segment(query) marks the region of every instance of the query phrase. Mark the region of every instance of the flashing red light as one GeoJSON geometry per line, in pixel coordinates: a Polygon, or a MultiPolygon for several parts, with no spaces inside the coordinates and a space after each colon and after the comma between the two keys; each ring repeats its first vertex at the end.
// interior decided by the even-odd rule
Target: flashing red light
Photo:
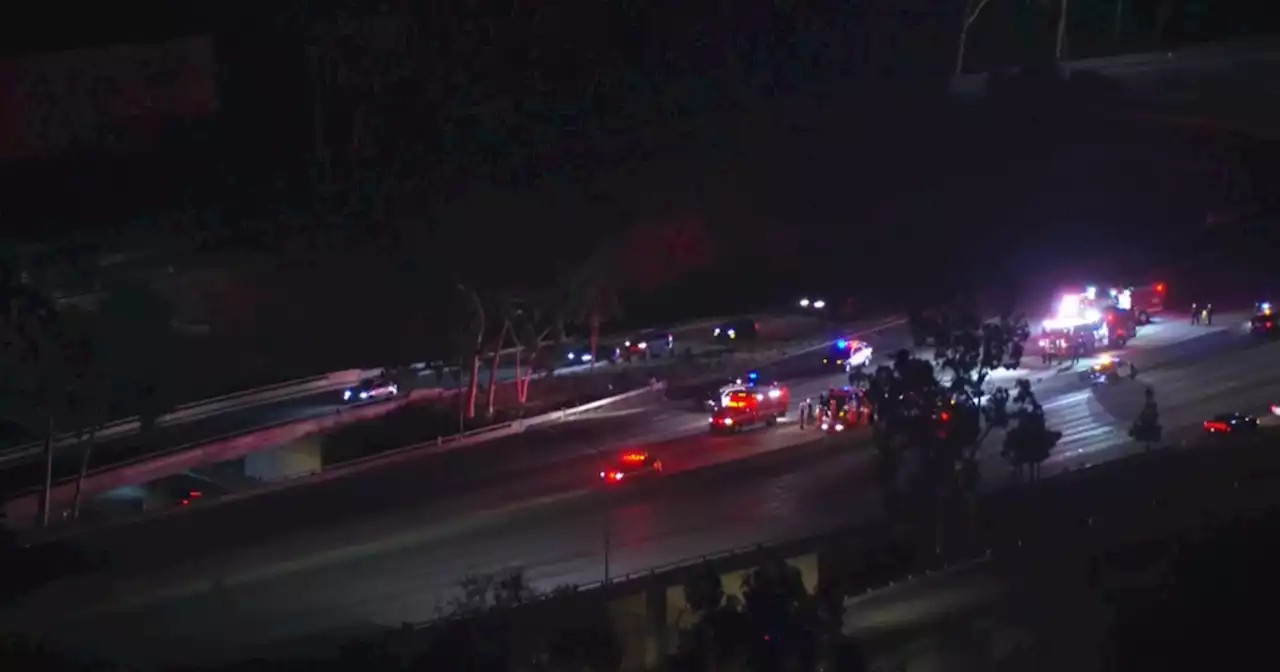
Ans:
{"type": "Polygon", "coordinates": [[[191,502],[187,499],[182,499],[181,501],[181,505],[184,506],[188,506],[191,502]]]}
{"type": "Polygon", "coordinates": [[[189,497],[192,498],[198,498],[202,497],[202,492],[197,490],[194,490],[189,492],[189,497]]]}
{"type": "Polygon", "coordinates": [[[1156,290],[1159,294],[1164,292],[1166,287],[1164,283],[1157,283],[1156,286],[1156,290]]]}
{"type": "Polygon", "coordinates": [[[613,475],[613,479],[616,481],[621,481],[623,478],[623,474],[620,472],[614,472],[613,475]]]}
{"type": "Polygon", "coordinates": [[[950,420],[950,414],[951,413],[943,411],[940,416],[941,420],[945,422],[950,420]]]}
{"type": "Polygon", "coordinates": [[[1219,421],[1206,421],[1203,423],[1205,429],[1211,432],[1222,431],[1230,431],[1230,427],[1227,423],[1219,421]]]}
{"type": "Polygon", "coordinates": [[[647,454],[642,452],[629,452],[622,455],[622,461],[627,462],[642,462],[647,458],[647,454]]]}

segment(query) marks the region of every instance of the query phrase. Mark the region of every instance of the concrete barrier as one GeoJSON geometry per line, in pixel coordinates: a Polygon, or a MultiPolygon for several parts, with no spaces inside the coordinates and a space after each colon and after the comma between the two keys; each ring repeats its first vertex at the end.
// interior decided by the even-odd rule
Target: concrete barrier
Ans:
{"type": "MultiPolygon", "coordinates": [[[[173,411],[157,418],[156,425],[165,426],[200,419],[234,410],[343,389],[360,380],[364,372],[357,370],[348,370],[311,378],[292,381],[180,406],[173,411]]],[[[140,419],[136,416],[107,424],[96,432],[97,440],[109,440],[138,433],[140,429],[140,419]]],[[[43,442],[32,442],[6,451],[0,455],[0,466],[38,454],[43,450],[43,442]]],[[[55,441],[55,448],[74,444],[82,440],[77,434],[69,433],[58,437],[55,441]]]]}
{"type": "MultiPolygon", "coordinates": [[[[559,410],[533,417],[480,428],[466,432],[422,442],[341,464],[313,473],[305,474],[233,493],[201,503],[201,508],[323,482],[404,461],[453,450],[523,432],[530,428],[564,420],[618,402],[661,391],[666,386],[660,382],[646,387],[567,409],[559,410]]],[[[282,427],[278,438],[253,440],[257,435],[235,437],[219,445],[190,447],[159,460],[152,459],[125,469],[120,476],[108,478],[115,470],[86,478],[85,495],[90,496],[127,484],[142,483],[185,470],[193,464],[221,461],[288,442],[333,426],[310,427],[282,427]]],[[[40,492],[34,492],[6,503],[7,526],[14,531],[30,530],[37,525],[40,492]]],[[[53,510],[64,510],[74,496],[74,482],[66,482],[55,487],[51,497],[53,510]]],[[[145,513],[122,522],[133,522],[177,513],[184,510],[174,508],[145,513]]],[[[386,414],[385,405],[375,405],[356,410],[376,410],[386,414]]],[[[436,390],[417,390],[425,396],[436,390]]],[[[311,424],[315,421],[303,421],[294,425],[311,424]]],[[[368,419],[363,416],[349,421],[368,419]]]]}

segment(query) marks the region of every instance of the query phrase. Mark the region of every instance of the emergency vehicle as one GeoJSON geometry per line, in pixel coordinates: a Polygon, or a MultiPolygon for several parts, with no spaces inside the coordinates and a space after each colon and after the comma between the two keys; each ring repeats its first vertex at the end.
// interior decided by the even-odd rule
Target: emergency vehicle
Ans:
{"type": "Polygon", "coordinates": [[[1146,285],[1112,288],[1109,293],[1117,308],[1132,311],[1136,318],[1138,324],[1145,325],[1151,321],[1151,317],[1163,311],[1164,307],[1167,287],[1162,281],[1146,285]]]}
{"type": "Polygon", "coordinates": [[[713,339],[718,342],[727,344],[745,340],[753,340],[758,336],[759,326],[756,321],[749,319],[741,319],[717,326],[713,330],[713,339]]]}
{"type": "Polygon", "coordinates": [[[1122,380],[1126,366],[1132,371],[1131,364],[1123,360],[1104,355],[1101,360],[1079,374],[1080,380],[1092,384],[1098,384],[1113,383],[1122,380]]]}
{"type": "Polygon", "coordinates": [[[850,416],[854,411],[854,391],[848,386],[841,388],[832,388],[827,395],[827,403],[825,407],[819,410],[820,415],[819,428],[825,432],[840,432],[856,423],[856,418],[850,416]],[[834,405],[834,414],[831,410],[834,405]]]}
{"type": "Polygon", "coordinates": [[[759,424],[772,427],[780,419],[785,417],[789,404],[789,389],[776,383],[771,385],[742,385],[724,392],[722,402],[715,410],[710,419],[711,432],[737,432],[744,428],[759,424]]]}
{"type": "Polygon", "coordinates": [[[1099,298],[1094,287],[1082,293],[1069,293],[1063,296],[1059,303],[1057,315],[1043,321],[1039,345],[1045,352],[1062,356],[1071,355],[1073,347],[1079,346],[1083,355],[1110,347],[1122,347],[1136,335],[1139,321],[1132,311],[1116,305],[1114,301],[1099,298]]]}
{"type": "Polygon", "coordinates": [[[646,452],[640,451],[627,451],[618,456],[614,464],[606,467],[599,472],[599,479],[605,483],[620,483],[625,479],[662,473],[663,466],[660,460],[646,452]]]}
{"type": "Polygon", "coordinates": [[[1251,318],[1250,325],[1250,330],[1253,334],[1273,337],[1277,336],[1280,328],[1277,324],[1277,317],[1270,302],[1263,302],[1258,304],[1255,315],[1251,318]]]}
{"type": "Polygon", "coordinates": [[[851,372],[864,366],[870,362],[873,352],[872,346],[863,341],[855,339],[838,339],[832,345],[829,351],[824,355],[823,362],[824,367],[831,368],[844,372],[851,372]]]}

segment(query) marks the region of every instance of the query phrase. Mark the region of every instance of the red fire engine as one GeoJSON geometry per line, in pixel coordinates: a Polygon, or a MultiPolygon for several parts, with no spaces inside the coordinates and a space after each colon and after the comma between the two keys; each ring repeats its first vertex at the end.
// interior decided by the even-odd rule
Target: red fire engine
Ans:
{"type": "Polygon", "coordinates": [[[716,409],[710,420],[711,432],[723,431],[734,432],[759,423],[770,427],[786,415],[789,404],[789,391],[785,386],[775,384],[766,386],[744,386],[740,388],[726,391],[723,404],[716,409]]]}
{"type": "Polygon", "coordinates": [[[1164,282],[1155,282],[1147,285],[1113,289],[1112,294],[1115,299],[1115,305],[1122,309],[1131,310],[1136,317],[1139,324],[1148,324],[1153,316],[1163,311],[1167,288],[1164,282]]]}

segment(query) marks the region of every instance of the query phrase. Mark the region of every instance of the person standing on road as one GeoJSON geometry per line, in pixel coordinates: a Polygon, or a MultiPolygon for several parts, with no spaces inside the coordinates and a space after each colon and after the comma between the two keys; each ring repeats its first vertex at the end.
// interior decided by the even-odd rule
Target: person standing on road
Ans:
{"type": "Polygon", "coordinates": [[[798,410],[799,420],[799,428],[804,431],[809,412],[810,400],[806,399],[800,402],[798,410]]]}
{"type": "Polygon", "coordinates": [[[1193,302],[1191,309],[1191,326],[1199,325],[1200,321],[1200,311],[1198,303],[1193,302]]]}
{"type": "Polygon", "coordinates": [[[1213,307],[1211,303],[1207,303],[1204,312],[1205,318],[1205,322],[1206,326],[1212,326],[1213,314],[1213,307]]]}

